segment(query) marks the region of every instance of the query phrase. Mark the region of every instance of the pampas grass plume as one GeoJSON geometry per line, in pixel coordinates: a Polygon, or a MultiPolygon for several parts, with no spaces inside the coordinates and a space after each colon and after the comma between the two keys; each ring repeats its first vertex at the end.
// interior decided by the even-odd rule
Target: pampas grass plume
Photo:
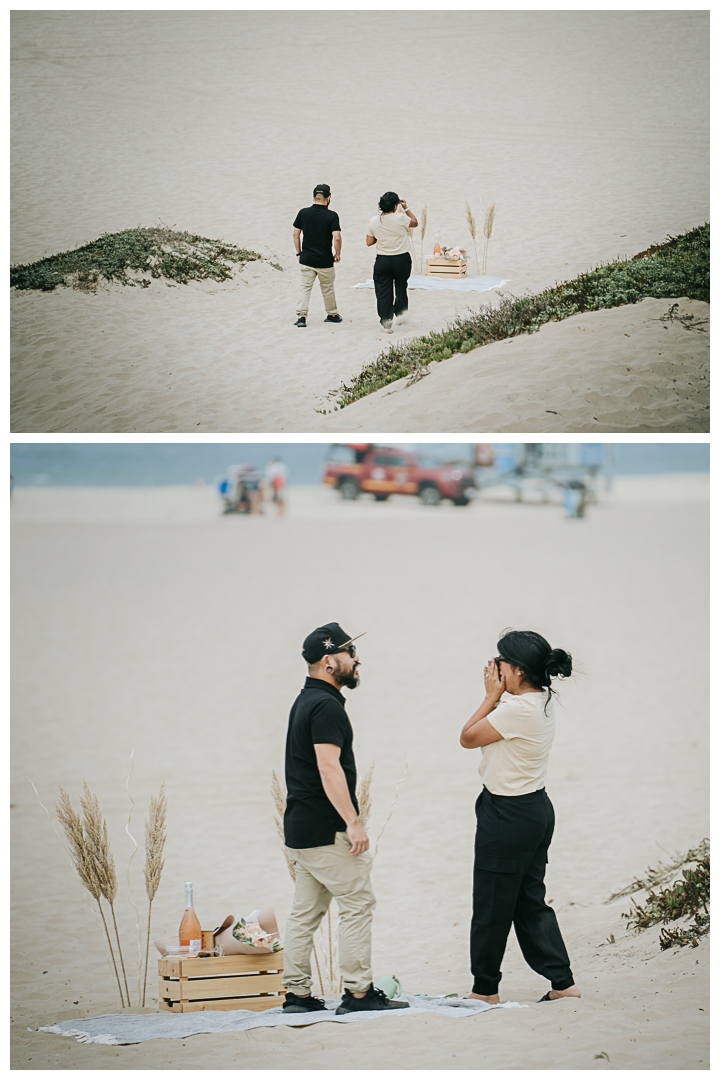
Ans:
{"type": "Polygon", "coordinates": [[[409,226],[408,231],[411,245],[412,253],[412,261],[417,272],[418,266],[416,254],[414,244],[414,228],[409,226]]]}
{"type": "Polygon", "coordinates": [[[145,872],[146,892],[149,900],[145,965],[142,1004],[145,1006],[150,937],[151,915],[152,904],[158,889],[164,864],[163,853],[166,840],[166,822],[167,804],[164,780],[157,797],[151,795],[149,814],[149,820],[145,818],[145,847],[146,851],[145,872]]]}
{"type": "Polygon", "coordinates": [[[146,890],[150,903],[154,900],[159,886],[164,865],[163,853],[166,840],[166,824],[167,802],[165,788],[165,782],[163,780],[157,797],[151,795],[150,803],[149,818],[145,820],[145,832],[146,854],[145,870],[146,890]]]}
{"type": "Polygon", "coordinates": [[[375,764],[374,760],[367,773],[360,778],[357,795],[358,801],[358,818],[363,829],[366,829],[370,818],[372,805],[371,794],[371,786],[375,764]]]}
{"type": "Polygon", "coordinates": [[[486,212],[483,231],[485,239],[483,269],[483,276],[486,272],[487,268],[487,256],[489,241],[491,237],[493,228],[495,213],[495,202],[493,201],[486,212]]]}
{"type": "Polygon", "coordinates": [[[73,863],[83,885],[90,893],[98,901],[102,892],[96,875],[94,861],[86,849],[82,821],[73,808],[68,794],[59,784],[60,790],[59,804],[55,804],[56,812],[70,845],[70,852],[73,863]]]}
{"type": "Polygon", "coordinates": [[[103,894],[103,887],[98,872],[98,862],[80,818],[73,808],[68,794],[59,784],[60,792],[59,804],[55,803],[55,810],[69,842],[71,859],[82,884],[93,897],[97,903],[104,927],[117,982],[122,1007],[125,1007],[121,983],[109,931],[100,899],[103,894]]]}
{"type": "Polygon", "coordinates": [[[422,267],[423,257],[423,246],[427,225],[427,204],[425,204],[420,208],[418,219],[420,230],[421,241],[420,248],[420,262],[422,267]]]}
{"type": "Polygon", "coordinates": [[[476,257],[476,262],[478,273],[480,273],[480,266],[478,256],[476,239],[477,237],[477,224],[469,204],[466,201],[466,217],[471,237],[474,245],[476,257]]]}
{"type": "Polygon", "coordinates": [[[291,878],[294,882],[296,878],[295,868],[290,861],[285,844],[284,827],[283,821],[286,807],[287,799],[285,788],[273,769],[272,775],[271,790],[276,811],[274,818],[277,832],[283,846],[283,851],[291,878]]]}
{"type": "Polygon", "coordinates": [[[84,795],[80,799],[84,814],[84,826],[86,841],[86,848],[91,854],[97,879],[103,895],[110,905],[123,975],[128,1005],[131,1004],[125,968],[114,907],[114,902],[117,895],[117,877],[113,858],[110,851],[107,824],[101,814],[97,797],[91,793],[86,782],[84,782],[84,795]]]}
{"type": "Polygon", "coordinates": [[[117,879],[113,857],[110,852],[107,825],[101,814],[97,797],[91,793],[86,782],[84,782],[84,795],[80,799],[84,814],[84,826],[87,848],[91,854],[98,882],[103,895],[112,905],[117,895],[117,879]]]}

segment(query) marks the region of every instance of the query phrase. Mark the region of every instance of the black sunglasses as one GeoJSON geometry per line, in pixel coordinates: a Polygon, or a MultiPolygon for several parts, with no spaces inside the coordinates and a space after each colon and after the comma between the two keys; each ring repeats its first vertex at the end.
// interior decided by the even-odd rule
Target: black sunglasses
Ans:
{"type": "Polygon", "coordinates": [[[512,665],[512,661],[510,661],[506,658],[501,656],[495,656],[494,661],[498,664],[503,662],[506,663],[511,664],[511,667],[515,665],[512,665]]]}
{"type": "Polygon", "coordinates": [[[341,652],[348,652],[351,658],[356,658],[356,647],[352,644],[345,648],[336,651],[341,652]]]}

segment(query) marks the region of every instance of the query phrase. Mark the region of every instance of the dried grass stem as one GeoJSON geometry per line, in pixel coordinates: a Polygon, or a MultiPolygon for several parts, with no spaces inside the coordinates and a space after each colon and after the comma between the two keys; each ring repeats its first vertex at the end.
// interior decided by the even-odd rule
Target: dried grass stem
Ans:
{"type": "Polygon", "coordinates": [[[163,780],[157,797],[151,795],[149,813],[149,819],[145,818],[145,848],[146,852],[145,871],[146,892],[149,900],[146,948],[142,1003],[145,1007],[150,937],[151,913],[152,904],[158,889],[164,864],[163,852],[166,840],[166,821],[167,805],[165,784],[163,780]]]}
{"type": "Polygon", "coordinates": [[[480,272],[480,267],[478,255],[476,239],[477,237],[477,224],[469,204],[466,201],[466,217],[471,237],[474,245],[476,257],[476,264],[479,275],[480,272]]]}
{"type": "Polygon", "coordinates": [[[423,265],[423,245],[427,227],[427,204],[423,204],[419,212],[418,219],[420,230],[421,243],[420,246],[420,264],[423,265]]]}
{"type": "Polygon", "coordinates": [[[482,272],[485,276],[487,269],[487,258],[489,242],[492,234],[495,214],[495,202],[493,201],[486,212],[483,229],[485,240],[484,251],[483,268],[482,272]]]}
{"type": "Polygon", "coordinates": [[[84,828],[87,848],[90,852],[100,889],[103,895],[110,905],[122,970],[128,1005],[131,1004],[124,961],[114,907],[118,887],[114,861],[110,850],[107,823],[102,817],[97,797],[91,793],[86,782],[84,782],[84,795],[80,799],[84,814],[84,828]]]}
{"type": "MultiPolygon", "coordinates": [[[[116,978],[122,1007],[126,1007],[112,943],[100,899],[104,895],[103,888],[105,871],[99,872],[96,854],[94,850],[95,826],[93,821],[93,842],[87,835],[80,818],[73,808],[68,794],[59,784],[60,792],[59,803],[55,804],[56,813],[64,830],[70,846],[69,851],[73,864],[84,888],[91,894],[97,903],[101,916],[116,978]]],[[[85,784],[86,795],[90,794],[85,784]]],[[[128,1006],[130,1001],[128,993],[128,1006]]]]}

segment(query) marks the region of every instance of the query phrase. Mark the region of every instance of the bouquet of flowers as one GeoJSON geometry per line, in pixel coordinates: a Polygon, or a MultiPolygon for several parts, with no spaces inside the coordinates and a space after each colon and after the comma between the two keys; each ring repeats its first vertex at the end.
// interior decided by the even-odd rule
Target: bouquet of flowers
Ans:
{"type": "Polygon", "coordinates": [[[243,944],[258,948],[268,949],[274,952],[282,951],[283,947],[280,941],[278,933],[271,933],[262,928],[258,922],[248,922],[244,918],[240,918],[233,928],[232,933],[233,937],[243,944]]]}
{"type": "Polygon", "coordinates": [[[451,248],[443,248],[443,258],[457,261],[465,259],[467,254],[465,249],[461,249],[456,247],[451,248]]]}

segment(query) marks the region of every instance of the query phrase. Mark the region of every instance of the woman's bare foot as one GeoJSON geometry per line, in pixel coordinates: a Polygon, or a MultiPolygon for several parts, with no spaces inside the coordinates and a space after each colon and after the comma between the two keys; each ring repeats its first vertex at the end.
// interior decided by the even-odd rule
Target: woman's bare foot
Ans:
{"type": "Polygon", "coordinates": [[[499,994],[489,995],[480,995],[473,992],[465,996],[468,999],[481,1000],[490,1004],[499,1004],[499,994]]]}
{"type": "Polygon", "coordinates": [[[558,991],[553,989],[549,990],[549,1000],[554,1000],[563,997],[572,997],[579,998],[581,997],[581,993],[578,987],[574,985],[562,991],[558,991]]]}

